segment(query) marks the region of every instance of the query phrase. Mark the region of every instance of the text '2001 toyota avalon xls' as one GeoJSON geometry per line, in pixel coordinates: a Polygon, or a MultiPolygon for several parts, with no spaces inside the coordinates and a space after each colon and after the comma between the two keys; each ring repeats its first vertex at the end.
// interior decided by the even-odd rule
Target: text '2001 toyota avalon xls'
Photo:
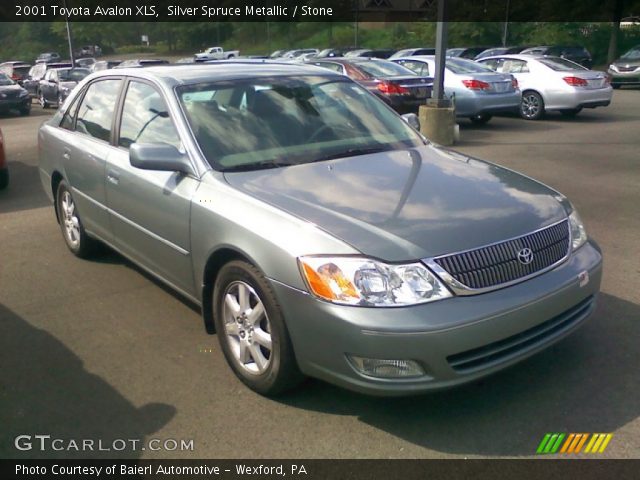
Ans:
{"type": "Polygon", "coordinates": [[[345,76],[313,66],[252,62],[189,66],[167,66],[100,72],[85,79],[39,132],[40,172],[43,186],[53,202],[66,244],[75,255],[88,257],[97,241],[105,243],[201,306],[206,326],[214,326],[229,366],[247,386],[265,395],[275,394],[295,386],[306,374],[365,393],[408,394],[460,384],[501,369],[540,350],[574,330],[593,312],[601,278],[601,256],[569,201],[551,188],[504,168],[433,146],[379,99],[345,76]]]}

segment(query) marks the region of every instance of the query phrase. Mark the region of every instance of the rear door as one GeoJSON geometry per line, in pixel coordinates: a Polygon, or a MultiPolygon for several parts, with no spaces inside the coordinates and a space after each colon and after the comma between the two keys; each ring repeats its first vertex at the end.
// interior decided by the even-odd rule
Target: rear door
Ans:
{"type": "Polygon", "coordinates": [[[123,83],[122,77],[107,77],[93,82],[88,86],[78,106],[76,114],[74,108],[70,108],[62,121],[61,128],[70,130],[62,153],[66,176],[72,189],[74,198],[86,230],[107,241],[111,240],[111,231],[106,207],[105,176],[106,160],[115,149],[110,143],[112,134],[115,109],[123,83]],[[75,119],[69,118],[69,114],[75,115],[75,119]]]}
{"type": "Polygon", "coordinates": [[[190,222],[191,200],[200,183],[197,178],[178,172],[142,170],[131,166],[129,158],[129,147],[135,143],[156,144],[162,143],[172,145],[180,150],[184,150],[165,100],[159,89],[151,83],[133,78],[128,84],[122,105],[115,153],[109,157],[106,174],[106,193],[115,245],[125,254],[188,295],[196,296],[190,251],[190,222]]]}

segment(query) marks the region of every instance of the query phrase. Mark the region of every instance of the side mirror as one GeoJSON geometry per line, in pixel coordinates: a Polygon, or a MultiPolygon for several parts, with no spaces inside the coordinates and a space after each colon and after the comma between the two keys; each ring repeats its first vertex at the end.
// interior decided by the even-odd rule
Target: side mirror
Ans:
{"type": "Polygon", "coordinates": [[[419,118],[416,114],[412,113],[408,113],[401,116],[405,122],[406,122],[413,128],[418,131],[420,131],[420,123],[419,118]]]}
{"type": "Polygon", "coordinates": [[[140,144],[136,143],[130,146],[129,154],[131,166],[145,170],[166,171],[175,171],[187,174],[195,174],[187,155],[180,152],[175,146],[167,144],[140,144]]]}

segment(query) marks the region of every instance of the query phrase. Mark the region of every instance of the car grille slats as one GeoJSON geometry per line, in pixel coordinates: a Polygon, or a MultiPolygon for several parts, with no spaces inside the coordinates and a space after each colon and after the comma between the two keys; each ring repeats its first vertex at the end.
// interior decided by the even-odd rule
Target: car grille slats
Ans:
{"type": "Polygon", "coordinates": [[[564,221],[530,234],[503,242],[469,251],[435,258],[433,261],[459,282],[471,289],[485,289],[513,282],[541,271],[563,260],[568,253],[570,239],[568,221],[564,221]],[[518,258],[518,253],[528,247],[534,255],[530,264],[524,264],[518,258]]]}

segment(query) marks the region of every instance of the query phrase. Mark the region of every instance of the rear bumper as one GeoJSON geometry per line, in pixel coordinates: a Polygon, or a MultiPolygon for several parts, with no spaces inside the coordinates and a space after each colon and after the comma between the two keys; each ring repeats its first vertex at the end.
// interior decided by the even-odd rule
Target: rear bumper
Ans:
{"type": "Polygon", "coordinates": [[[309,295],[276,282],[272,283],[283,310],[300,368],[304,373],[359,392],[381,395],[405,395],[456,386],[490,374],[515,363],[545,348],[575,330],[594,310],[602,274],[601,255],[595,246],[588,242],[556,269],[514,286],[476,296],[458,297],[423,305],[397,308],[365,308],[340,306],[320,301],[309,295]],[[376,359],[414,360],[427,372],[422,376],[406,379],[383,379],[366,376],[358,372],[347,359],[347,354],[376,359]],[[589,272],[589,283],[579,286],[578,274],[585,271],[589,272]]]}
{"type": "Polygon", "coordinates": [[[611,102],[613,91],[612,87],[608,86],[607,87],[588,90],[579,90],[575,89],[565,92],[552,92],[544,98],[545,102],[545,108],[548,110],[557,110],[583,108],[593,108],[601,106],[608,106],[611,102]]]}
{"type": "Polygon", "coordinates": [[[518,112],[521,101],[521,92],[518,91],[506,94],[480,94],[473,96],[456,96],[456,115],[461,117],[470,116],[474,116],[480,114],[492,114],[514,112],[518,112]]]}

